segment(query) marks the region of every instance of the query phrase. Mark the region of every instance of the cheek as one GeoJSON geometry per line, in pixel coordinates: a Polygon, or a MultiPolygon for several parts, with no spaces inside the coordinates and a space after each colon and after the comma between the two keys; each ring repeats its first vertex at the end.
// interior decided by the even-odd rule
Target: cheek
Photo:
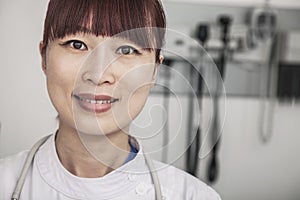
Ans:
{"type": "Polygon", "coordinates": [[[153,76],[155,64],[144,64],[143,65],[139,65],[132,68],[126,71],[127,72],[123,74],[119,81],[121,85],[126,85],[127,89],[129,93],[133,93],[138,91],[143,88],[147,86],[151,86],[151,85],[153,82],[153,76]]]}
{"type": "Polygon", "coordinates": [[[73,83],[76,78],[76,75],[79,68],[75,61],[70,58],[66,57],[63,57],[55,54],[50,56],[49,57],[46,71],[47,75],[47,79],[48,81],[58,85],[63,85],[73,83]]]}
{"type": "Polygon", "coordinates": [[[129,104],[128,107],[129,115],[132,120],[134,120],[137,116],[142,110],[147,100],[148,95],[149,95],[150,88],[149,86],[145,86],[141,88],[140,88],[133,93],[132,94],[129,98],[128,103],[129,104]]]}
{"type": "Polygon", "coordinates": [[[148,95],[153,83],[153,78],[154,66],[156,65],[150,64],[146,64],[148,65],[144,65],[136,67],[130,70],[125,74],[122,77],[120,81],[120,85],[122,85],[122,87],[126,86],[126,95],[127,105],[126,107],[131,119],[134,119],[141,111],[147,99],[148,95]]]}
{"type": "Polygon", "coordinates": [[[46,69],[47,87],[50,98],[54,106],[60,115],[63,115],[62,111],[69,107],[71,104],[71,95],[74,89],[74,84],[76,80],[77,70],[78,72],[79,67],[76,63],[76,60],[64,55],[63,53],[54,51],[49,53],[47,58],[46,69]]]}

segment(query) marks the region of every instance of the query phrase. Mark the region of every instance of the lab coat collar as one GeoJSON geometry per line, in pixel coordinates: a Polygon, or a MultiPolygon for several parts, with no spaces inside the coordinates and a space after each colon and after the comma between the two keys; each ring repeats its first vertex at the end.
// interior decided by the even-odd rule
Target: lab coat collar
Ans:
{"type": "Polygon", "coordinates": [[[81,178],[72,174],[63,167],[56,152],[55,141],[55,135],[52,135],[44,145],[40,148],[35,157],[34,167],[37,167],[40,174],[47,184],[56,190],[71,198],[78,199],[91,199],[95,198],[100,199],[110,199],[124,194],[132,190],[137,186],[138,182],[132,181],[129,178],[134,174],[139,175],[140,179],[150,173],[146,164],[141,144],[137,140],[132,137],[130,139],[133,144],[137,145],[139,149],[138,153],[134,159],[108,174],[103,177],[97,178],[81,178]]]}

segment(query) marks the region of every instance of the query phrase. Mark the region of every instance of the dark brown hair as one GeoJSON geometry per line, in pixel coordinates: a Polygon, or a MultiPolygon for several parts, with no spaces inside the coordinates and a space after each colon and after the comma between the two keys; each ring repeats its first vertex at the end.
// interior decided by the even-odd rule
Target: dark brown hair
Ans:
{"type": "Polygon", "coordinates": [[[155,47],[150,50],[156,49],[156,62],[159,61],[160,50],[164,43],[164,39],[166,24],[164,11],[160,2],[160,0],[50,0],[44,25],[43,44],[42,51],[44,54],[49,41],[59,38],[63,38],[67,35],[74,34],[79,32],[95,34],[97,36],[112,36],[121,33],[120,36],[133,41],[142,47],[155,47]],[[122,32],[126,31],[136,29],[139,31],[134,31],[124,34],[122,32]],[[143,28],[146,27],[150,28],[148,30],[143,28]]]}

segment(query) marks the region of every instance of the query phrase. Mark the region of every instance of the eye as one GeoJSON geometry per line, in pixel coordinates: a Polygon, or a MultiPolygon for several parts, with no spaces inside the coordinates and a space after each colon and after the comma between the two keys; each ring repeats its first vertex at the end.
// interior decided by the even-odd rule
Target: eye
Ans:
{"type": "Polygon", "coordinates": [[[77,40],[72,40],[74,41],[70,41],[70,43],[68,44],[70,44],[72,48],[79,50],[87,50],[87,46],[82,42],[77,40]]]}
{"type": "Polygon", "coordinates": [[[86,50],[88,49],[85,43],[78,40],[72,40],[68,41],[64,43],[63,42],[63,46],[69,45],[70,47],[77,50],[82,50],[80,51],[86,50]]]}
{"type": "Polygon", "coordinates": [[[75,49],[82,50],[83,50],[87,49],[85,44],[79,41],[74,41],[69,44],[75,49]]]}
{"type": "Polygon", "coordinates": [[[125,45],[126,46],[122,46],[117,49],[116,53],[119,54],[124,55],[137,54],[141,54],[137,49],[131,46],[125,45]]]}

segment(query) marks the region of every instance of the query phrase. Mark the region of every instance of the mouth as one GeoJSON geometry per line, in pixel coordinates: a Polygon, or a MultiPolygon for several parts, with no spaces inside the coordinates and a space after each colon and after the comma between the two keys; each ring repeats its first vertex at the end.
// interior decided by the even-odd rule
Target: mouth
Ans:
{"type": "Polygon", "coordinates": [[[112,105],[113,104],[119,101],[120,99],[104,95],[83,94],[73,94],[73,96],[77,101],[80,107],[84,109],[86,111],[96,113],[100,113],[105,112],[111,109],[112,105]]]}
{"type": "Polygon", "coordinates": [[[110,98],[108,99],[94,98],[90,99],[92,98],[87,98],[76,95],[73,95],[76,99],[81,101],[93,104],[109,104],[119,101],[119,99],[113,98],[108,97],[110,98]]]}

